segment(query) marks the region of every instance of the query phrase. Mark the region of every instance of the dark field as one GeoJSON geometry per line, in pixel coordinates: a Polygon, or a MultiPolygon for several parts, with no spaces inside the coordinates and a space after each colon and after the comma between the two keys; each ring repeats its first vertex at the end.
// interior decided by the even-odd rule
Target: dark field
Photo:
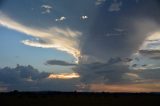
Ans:
{"type": "Polygon", "coordinates": [[[153,106],[160,106],[160,94],[158,93],[86,93],[68,92],[12,92],[8,93],[0,93],[0,106],[35,106],[33,105],[40,106],[144,106],[148,105],[153,106]]]}

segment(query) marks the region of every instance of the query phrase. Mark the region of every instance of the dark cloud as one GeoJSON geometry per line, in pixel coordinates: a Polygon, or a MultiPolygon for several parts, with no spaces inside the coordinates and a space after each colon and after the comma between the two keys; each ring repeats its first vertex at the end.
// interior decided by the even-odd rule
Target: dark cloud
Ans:
{"type": "MultiPolygon", "coordinates": [[[[129,68],[129,62],[130,62],[133,60],[128,58],[122,58],[119,57],[115,58],[111,58],[107,61],[109,62],[101,63],[103,62],[97,62],[86,64],[81,64],[73,69],[81,75],[81,81],[86,84],[98,83],[109,84],[136,84],[151,83],[149,82],[155,83],[160,80],[159,76],[160,72],[158,70],[160,69],[149,69],[139,70],[141,69],[134,70],[129,68]]],[[[144,68],[148,66],[149,65],[145,64],[140,66],[144,67],[144,68]]],[[[137,67],[137,64],[135,64],[131,67],[137,67]]]]}
{"type": "MultiPolygon", "coordinates": [[[[132,77],[139,77],[144,80],[149,79],[159,79],[159,74],[158,69],[153,69],[141,72],[135,73],[130,70],[127,62],[131,62],[132,59],[124,57],[129,57],[138,50],[141,45],[149,33],[159,30],[160,18],[160,4],[159,0],[141,0],[137,3],[133,0],[124,0],[120,3],[121,7],[120,9],[118,5],[116,6],[112,6],[118,8],[111,11],[115,10],[118,12],[109,12],[108,10],[109,6],[108,2],[103,2],[104,0],[97,0],[99,4],[103,3],[103,5],[93,7],[94,2],[90,0],[80,1],[70,0],[70,2],[66,1],[62,2],[60,1],[52,3],[55,4],[54,10],[55,14],[49,14],[48,13],[49,17],[46,16],[42,17],[41,10],[37,9],[38,12],[35,12],[28,8],[29,2],[25,1],[15,0],[19,2],[13,3],[16,1],[11,1],[8,6],[9,8],[5,7],[4,12],[16,20],[24,25],[48,28],[54,24],[56,26],[65,27],[67,24],[67,27],[77,29],[83,32],[83,34],[80,38],[80,50],[82,57],[80,60],[80,64],[78,65],[59,60],[49,60],[44,64],[49,65],[74,66],[74,71],[78,72],[81,76],[81,81],[85,83],[99,83],[101,82],[106,84],[123,83],[134,83],[135,80],[132,80],[132,77]],[[64,24],[59,25],[59,24],[51,20],[57,19],[57,15],[63,15],[66,17],[68,17],[64,24]],[[79,20],[79,16],[85,15],[89,17],[89,19],[83,23],[79,20]],[[58,6],[59,9],[61,7],[60,11],[56,10],[58,6]],[[23,11],[19,8],[25,9],[23,11]],[[36,18],[39,17],[39,19],[36,18]]],[[[9,89],[30,89],[28,90],[36,89],[40,90],[52,89],[52,90],[56,89],[60,90],[73,89],[72,86],[66,85],[63,80],[51,80],[47,79],[48,73],[44,72],[40,72],[31,66],[23,67],[25,66],[18,66],[15,68],[6,68],[0,69],[0,81],[8,85],[9,89]]],[[[160,51],[156,51],[140,50],[139,52],[142,54],[154,54],[160,53],[160,51]]],[[[43,4],[43,2],[37,2],[32,0],[33,7],[37,7],[43,4]]],[[[41,44],[48,44],[48,41],[39,39],[37,40],[33,40],[41,44]]],[[[137,67],[137,64],[133,64],[132,68],[133,67],[137,67]]],[[[135,60],[139,61],[139,57],[135,60]]],[[[75,81],[69,81],[72,83],[75,81]]]]}
{"type": "Polygon", "coordinates": [[[153,56],[151,57],[149,58],[151,59],[160,60],[160,56],[153,56]]]}
{"type": "MultiPolygon", "coordinates": [[[[158,80],[158,83],[160,79],[159,75],[160,77],[160,70],[159,72],[160,68],[156,68],[158,69],[147,69],[139,73],[140,77],[141,77],[145,80],[153,80],[154,83],[154,79],[156,83],[158,80]]],[[[147,84],[147,81],[146,82],[147,84]]]]}
{"type": "MultiPolygon", "coordinates": [[[[139,78],[138,77],[137,73],[133,74],[125,74],[131,72],[135,70],[129,69],[129,65],[126,63],[132,61],[132,59],[128,58],[129,59],[124,59],[122,58],[129,57],[132,55],[137,52],[137,51],[145,40],[149,35],[148,33],[150,33],[158,31],[160,27],[159,26],[160,13],[157,12],[160,10],[156,0],[150,1],[142,0],[137,3],[134,1],[123,0],[123,6],[121,7],[121,11],[112,13],[107,13],[106,10],[108,9],[108,5],[109,4],[105,3],[99,8],[95,14],[95,17],[92,23],[92,27],[88,30],[88,35],[83,42],[82,46],[81,47],[81,52],[83,57],[79,60],[82,61],[80,65],[78,65],[75,69],[81,76],[82,81],[85,83],[95,83],[95,82],[99,83],[112,84],[117,83],[121,84],[126,83],[135,83],[135,78],[139,78]],[[117,28],[122,30],[118,30],[120,31],[114,30],[117,28]],[[85,61],[84,65],[83,61],[85,61]],[[148,11],[145,10],[147,9],[148,11]],[[134,80],[131,79],[133,78],[134,80]]],[[[144,70],[144,73],[140,76],[143,78],[139,80],[145,79],[146,81],[146,78],[141,76],[146,74],[144,70]]],[[[133,67],[137,67],[137,64],[134,64],[133,67]]],[[[160,52],[158,51],[151,51],[154,52],[160,52]]],[[[140,51],[140,52],[144,52],[144,51],[140,51]]]]}
{"type": "Polygon", "coordinates": [[[48,79],[48,77],[51,73],[44,72],[40,72],[36,69],[29,65],[30,66],[22,66],[18,65],[16,66],[18,67],[14,68],[7,67],[0,69],[0,86],[1,86],[5,87],[7,91],[15,90],[28,91],[45,91],[49,90],[54,91],[71,91],[76,89],[76,83],[78,82],[75,78],[74,80],[70,79],[68,80],[58,79],[48,79]]]}
{"type": "Polygon", "coordinates": [[[160,10],[156,0],[150,1],[141,0],[138,4],[134,0],[130,1],[126,0],[123,0],[123,4],[126,5],[127,3],[127,6],[122,7],[121,11],[120,11],[116,13],[107,13],[106,10],[108,8],[108,4],[107,3],[103,5],[99,9],[95,14],[95,20],[91,23],[93,23],[91,28],[88,31],[89,34],[83,43],[84,43],[81,49],[82,54],[87,55],[98,58],[100,60],[107,60],[112,57],[128,57],[138,50],[145,39],[148,35],[148,33],[153,32],[159,29],[159,22],[160,16],[159,18],[160,13],[157,12],[160,10]],[[119,32],[115,31],[115,28],[120,28],[121,30],[125,30],[125,32],[119,32]],[[108,33],[111,37],[106,36],[108,33]],[[147,9],[148,11],[145,10],[147,9]]]}
{"type": "Polygon", "coordinates": [[[108,84],[119,83],[124,83],[129,82],[129,80],[125,80],[123,79],[123,75],[128,72],[130,72],[129,68],[128,70],[128,65],[126,64],[126,60],[124,59],[122,59],[118,57],[119,58],[113,58],[109,59],[109,61],[105,63],[98,62],[87,64],[81,64],[74,68],[74,70],[80,74],[82,76],[80,77],[82,82],[89,84],[90,83],[104,83],[108,84]]]}
{"type": "Polygon", "coordinates": [[[160,50],[139,50],[139,53],[149,55],[160,54],[160,50]]]}
{"type": "Polygon", "coordinates": [[[67,66],[75,66],[77,64],[71,63],[70,63],[60,60],[49,60],[44,64],[49,65],[54,65],[67,66]]]}

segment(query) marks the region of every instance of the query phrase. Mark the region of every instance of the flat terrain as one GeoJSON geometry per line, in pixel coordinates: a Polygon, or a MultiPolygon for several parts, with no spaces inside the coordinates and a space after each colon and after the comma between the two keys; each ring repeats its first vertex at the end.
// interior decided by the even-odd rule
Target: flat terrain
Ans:
{"type": "Polygon", "coordinates": [[[9,93],[0,93],[0,106],[144,106],[148,105],[153,106],[160,106],[160,94],[158,93],[87,93],[69,92],[11,92],[9,93]]]}

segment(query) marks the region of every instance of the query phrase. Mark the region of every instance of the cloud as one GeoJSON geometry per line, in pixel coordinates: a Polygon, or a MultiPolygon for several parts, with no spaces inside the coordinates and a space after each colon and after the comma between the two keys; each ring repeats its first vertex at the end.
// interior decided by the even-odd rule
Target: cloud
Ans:
{"type": "Polygon", "coordinates": [[[51,44],[47,43],[43,43],[38,41],[27,40],[23,40],[22,43],[26,45],[35,47],[46,48],[54,48],[55,46],[51,44]]]}
{"type": "Polygon", "coordinates": [[[48,5],[43,5],[40,7],[48,9],[52,9],[52,6],[48,5]]]}
{"type": "Polygon", "coordinates": [[[158,70],[160,69],[158,68],[155,69],[153,68],[148,69],[149,65],[141,65],[141,67],[145,67],[142,69],[138,68],[133,69],[129,68],[129,66],[132,61],[133,60],[130,60],[126,61],[126,59],[120,58],[112,58],[108,60],[109,61],[105,63],[97,62],[86,64],[81,64],[74,68],[75,72],[78,72],[81,77],[80,76],[81,81],[85,84],[95,84],[102,83],[108,85],[112,84],[114,85],[119,84],[117,85],[124,84],[143,84],[154,83],[158,83],[160,79],[159,77],[158,77],[160,73],[158,70]]]}
{"type": "Polygon", "coordinates": [[[160,54],[160,50],[139,50],[139,53],[143,54],[152,55],[156,54],[160,54]]]}
{"type": "Polygon", "coordinates": [[[110,85],[100,84],[91,84],[93,85],[88,85],[88,89],[92,90],[90,91],[101,92],[159,92],[160,90],[160,84],[127,84],[117,85],[119,84],[115,85],[111,84],[110,85]]]}
{"type": "Polygon", "coordinates": [[[79,78],[81,76],[77,73],[63,73],[59,74],[51,74],[47,77],[50,79],[72,79],[79,78]]]}
{"type": "Polygon", "coordinates": [[[123,79],[130,80],[130,82],[135,83],[140,81],[141,80],[143,79],[136,73],[128,72],[123,75],[123,79]]]}
{"type": "Polygon", "coordinates": [[[160,56],[151,56],[150,59],[159,60],[160,60],[160,56]]]}
{"type": "Polygon", "coordinates": [[[0,18],[0,25],[8,28],[11,29],[21,32],[25,34],[33,37],[38,38],[42,41],[42,39],[46,43],[35,40],[37,41],[25,40],[21,42],[24,43],[24,44],[37,47],[50,48],[52,47],[58,50],[60,50],[66,52],[70,54],[77,59],[80,55],[79,44],[79,38],[82,33],[78,31],[72,30],[69,28],[61,28],[55,27],[45,28],[41,28],[29,27],[22,24],[18,22],[17,22],[5,15],[1,12],[0,13],[1,17],[0,18]]]}
{"type": "Polygon", "coordinates": [[[92,83],[100,83],[100,82],[113,84],[114,83],[131,83],[132,81],[124,79],[123,80],[123,75],[126,73],[132,71],[130,70],[129,69],[127,63],[125,59],[117,58],[111,58],[108,62],[104,63],[100,62],[97,62],[82,64],[77,65],[74,69],[74,71],[79,73],[82,76],[80,77],[82,82],[85,83],[89,84],[92,83]]]}
{"type": "MultiPolygon", "coordinates": [[[[160,68],[157,68],[153,69],[147,69],[139,73],[139,76],[146,80],[149,80],[152,82],[156,82],[155,83],[160,80],[160,76],[159,78],[160,74],[160,71],[159,73],[160,68]]],[[[146,81],[146,82],[147,82],[148,81],[146,81]]]]}
{"type": "Polygon", "coordinates": [[[105,2],[107,1],[105,0],[96,0],[95,5],[100,5],[105,2]]]}
{"type": "Polygon", "coordinates": [[[45,9],[44,10],[42,13],[43,14],[50,13],[53,7],[49,5],[44,4],[43,6],[42,4],[41,8],[45,9]]]}
{"type": "Polygon", "coordinates": [[[114,0],[112,4],[110,5],[109,10],[111,12],[117,12],[121,10],[122,2],[117,2],[117,0],[114,0]]]}
{"type": "Polygon", "coordinates": [[[88,16],[81,16],[81,19],[85,20],[88,19],[88,16]]]}
{"type": "Polygon", "coordinates": [[[27,66],[16,65],[18,66],[14,68],[7,67],[0,69],[0,91],[10,91],[14,90],[27,91],[43,91],[41,90],[48,91],[73,91],[77,89],[76,84],[79,83],[77,77],[78,79],[78,74],[74,73],[68,74],[56,74],[45,72],[40,72],[36,69],[29,65],[27,66]],[[60,77],[63,75],[63,78],[60,77]],[[56,76],[56,77],[53,76],[57,75],[56,76]]]}
{"type": "MultiPolygon", "coordinates": [[[[158,78],[153,79],[155,74],[151,73],[156,70],[149,71],[145,69],[147,68],[141,67],[144,69],[136,69],[134,70],[129,68],[129,65],[133,65],[132,64],[130,57],[133,54],[139,52],[141,44],[144,42],[147,36],[150,36],[151,32],[155,32],[159,30],[159,10],[154,4],[155,1],[146,1],[142,3],[144,5],[136,5],[136,9],[134,5],[130,6],[130,8],[120,12],[123,14],[106,14],[104,9],[108,8],[108,4],[103,0],[97,0],[97,5],[104,4],[93,13],[90,14],[91,20],[91,24],[87,25],[90,27],[84,26],[84,33],[83,39],[78,39],[82,33],[67,27],[68,28],[52,27],[46,28],[28,27],[14,20],[3,14],[0,14],[0,21],[1,25],[32,36],[40,40],[32,40],[28,39],[21,42],[25,44],[36,47],[51,48],[55,48],[59,50],[64,51],[72,55],[77,59],[79,59],[79,63],[74,68],[74,72],[79,74],[82,82],[86,84],[92,84],[96,83],[97,84],[102,83],[107,86],[110,87],[109,85],[113,84],[117,84],[117,90],[121,88],[120,84],[126,84],[125,88],[129,87],[128,84],[131,84],[130,90],[132,88],[132,84],[138,83],[145,84],[149,83],[157,82],[158,78]],[[129,59],[124,61],[125,56],[129,59]],[[148,7],[148,12],[144,11],[148,7]],[[106,37],[106,32],[109,36],[111,37],[106,37]],[[123,29],[128,29],[124,31],[123,29]],[[140,72],[135,72],[138,70],[140,72]],[[149,77],[147,81],[147,76],[149,77]],[[92,17],[94,18],[92,21],[92,17]]],[[[114,0],[110,6],[108,11],[119,11],[121,10],[122,2],[118,2],[117,0],[114,0]]],[[[70,63],[61,62],[57,64],[69,65],[70,63]]],[[[80,24],[76,21],[73,21],[79,28],[80,24]]],[[[46,79],[48,80],[43,80],[43,82],[47,82],[52,79],[46,79]]],[[[78,14],[72,14],[76,16],[81,16],[78,14]]],[[[141,58],[137,57],[140,61],[141,63],[141,58]]],[[[156,71],[156,72],[158,76],[158,71],[156,71]]],[[[125,0],[130,4],[129,1],[125,0]]],[[[134,85],[133,88],[136,86],[138,85],[134,85]]],[[[68,12],[66,9],[66,14],[68,12]]],[[[72,13],[76,13],[71,11],[70,11],[72,13]]],[[[91,11],[86,11],[89,13],[91,11]]],[[[52,74],[56,76],[57,76],[56,74],[52,74]]],[[[143,85],[143,90],[145,87],[143,85]]],[[[71,10],[70,7],[68,10],[71,10]]],[[[64,18],[60,19],[63,20],[64,18]]],[[[68,24],[71,25],[72,23],[68,24]]],[[[137,64],[139,63],[132,63],[137,64]]]]}
{"type": "Polygon", "coordinates": [[[63,21],[67,19],[67,18],[63,16],[57,19],[54,20],[56,21],[63,21]]]}
{"type": "Polygon", "coordinates": [[[60,60],[49,60],[44,64],[49,65],[54,65],[67,66],[73,66],[78,65],[74,63],[70,63],[60,60]]]}
{"type": "Polygon", "coordinates": [[[86,64],[88,66],[82,66],[84,67],[88,67],[89,70],[85,70],[81,71],[81,75],[77,73],[73,72],[74,73],[63,73],[57,74],[45,72],[40,72],[36,69],[29,65],[27,66],[16,65],[18,66],[14,68],[7,67],[3,68],[0,69],[0,91],[11,91],[17,89],[15,90],[26,91],[42,91],[42,90],[46,91],[50,90],[54,91],[72,91],[76,90],[89,91],[103,92],[101,91],[112,92],[159,92],[160,85],[159,83],[160,79],[159,76],[160,74],[159,69],[149,69],[142,71],[130,71],[125,68],[122,68],[122,61],[119,61],[119,59],[111,59],[113,60],[109,62],[104,64],[100,63],[86,64]],[[89,74],[85,76],[84,77],[83,71],[89,71],[92,70],[92,74],[87,73],[89,74]],[[81,82],[78,79],[82,77],[81,82]]]}
{"type": "Polygon", "coordinates": [[[155,56],[159,54],[160,52],[160,46],[159,48],[160,42],[160,34],[159,36],[160,33],[158,32],[154,32],[153,34],[149,34],[151,35],[147,37],[140,48],[139,51],[140,54],[153,55],[155,56]]]}

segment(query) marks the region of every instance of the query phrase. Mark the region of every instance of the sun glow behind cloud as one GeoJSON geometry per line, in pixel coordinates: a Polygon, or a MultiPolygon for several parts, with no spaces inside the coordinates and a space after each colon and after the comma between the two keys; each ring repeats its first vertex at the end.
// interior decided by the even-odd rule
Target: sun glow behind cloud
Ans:
{"type": "Polygon", "coordinates": [[[47,77],[50,79],[70,79],[79,78],[81,76],[77,73],[63,73],[59,74],[51,74],[47,77]]]}
{"type": "Polygon", "coordinates": [[[150,33],[148,37],[146,37],[146,38],[142,44],[139,48],[137,52],[137,54],[136,52],[133,56],[133,58],[136,58],[132,60],[134,61],[132,61],[130,66],[133,68],[131,69],[138,70],[155,69],[159,68],[159,64],[157,63],[155,63],[159,60],[155,58],[159,58],[160,50],[160,32],[158,31],[157,31],[155,32],[150,33]]]}
{"type": "Polygon", "coordinates": [[[160,84],[156,84],[152,83],[153,84],[121,84],[117,85],[119,84],[113,85],[115,84],[111,85],[99,84],[93,84],[89,85],[89,89],[92,91],[101,92],[159,92],[160,86],[160,84]],[[154,85],[154,90],[153,88],[154,85]]]}
{"type": "Polygon", "coordinates": [[[160,32],[156,32],[152,34],[148,37],[146,39],[143,44],[140,48],[140,50],[160,50],[160,32]]]}
{"type": "Polygon", "coordinates": [[[36,41],[28,40],[23,40],[22,43],[26,45],[35,47],[50,48],[54,48],[61,51],[67,52],[67,53],[72,55],[76,60],[77,63],[80,56],[79,43],[79,38],[82,34],[82,33],[78,31],[72,30],[69,28],[61,28],[57,27],[45,28],[47,29],[41,28],[29,27],[24,25],[20,23],[15,21],[6,15],[1,12],[0,13],[0,25],[17,31],[33,37],[38,38],[45,41],[45,43],[40,42],[36,41]]]}

